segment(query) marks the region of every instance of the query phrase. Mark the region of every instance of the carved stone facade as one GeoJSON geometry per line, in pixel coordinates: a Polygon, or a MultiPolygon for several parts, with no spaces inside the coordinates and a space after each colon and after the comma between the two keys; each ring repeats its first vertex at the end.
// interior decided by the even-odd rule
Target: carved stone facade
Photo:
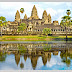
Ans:
{"type": "Polygon", "coordinates": [[[27,19],[27,15],[25,13],[24,19],[27,19]]]}
{"type": "Polygon", "coordinates": [[[59,25],[58,21],[53,21],[54,26],[55,25],[59,25]]]}
{"type": "Polygon", "coordinates": [[[35,6],[35,4],[32,10],[31,15],[29,19],[39,19],[37,12],[37,10],[35,6]]]}
{"type": "Polygon", "coordinates": [[[15,21],[18,22],[20,22],[20,14],[18,10],[17,11],[15,17],[15,21]]]}
{"type": "Polygon", "coordinates": [[[48,23],[51,24],[51,15],[49,13],[48,18],[48,23]]]}
{"type": "Polygon", "coordinates": [[[44,22],[44,24],[48,24],[48,18],[46,10],[44,10],[43,14],[42,19],[44,22]]]}

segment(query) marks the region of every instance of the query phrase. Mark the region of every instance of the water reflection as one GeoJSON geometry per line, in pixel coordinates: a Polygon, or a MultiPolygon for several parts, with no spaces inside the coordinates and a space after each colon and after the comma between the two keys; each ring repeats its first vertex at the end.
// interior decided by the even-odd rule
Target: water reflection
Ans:
{"type": "Polygon", "coordinates": [[[62,59],[62,62],[66,63],[66,64],[69,68],[70,64],[70,61],[71,63],[70,59],[72,55],[72,54],[69,53],[68,50],[64,50],[66,51],[61,51],[61,54],[60,55],[62,59]]]}
{"type": "Polygon", "coordinates": [[[21,43],[12,44],[14,43],[10,43],[6,44],[0,44],[0,64],[4,62],[7,63],[5,61],[8,55],[11,55],[9,56],[13,55],[16,57],[14,59],[17,66],[18,68],[18,65],[21,69],[25,69],[26,68],[24,64],[26,63],[27,59],[29,60],[30,58],[31,62],[31,65],[34,70],[35,70],[38,65],[39,67],[38,61],[40,57],[42,58],[42,62],[44,67],[46,66],[47,62],[51,62],[50,61],[53,56],[58,56],[60,52],[60,55],[61,61],[64,65],[65,63],[67,67],[71,67],[72,59],[72,44],[70,43],[60,43],[62,44],[58,43],[48,43],[50,44],[46,43],[48,44],[44,43],[33,44],[21,43]]]}

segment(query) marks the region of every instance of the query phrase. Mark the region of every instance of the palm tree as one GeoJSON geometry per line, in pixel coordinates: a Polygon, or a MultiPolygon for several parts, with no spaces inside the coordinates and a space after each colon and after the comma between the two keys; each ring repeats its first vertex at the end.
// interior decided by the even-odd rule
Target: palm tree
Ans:
{"type": "Polygon", "coordinates": [[[72,25],[72,21],[70,16],[69,16],[71,13],[71,11],[69,10],[66,11],[67,16],[62,17],[62,19],[60,25],[65,28],[66,32],[66,41],[67,39],[67,29],[72,25]]]}
{"type": "Polygon", "coordinates": [[[2,32],[3,26],[5,26],[7,22],[6,23],[6,18],[2,16],[0,17],[0,21],[1,33],[1,38],[2,36],[2,32]]]}
{"type": "Polygon", "coordinates": [[[71,11],[69,10],[67,10],[66,14],[69,16],[71,13],[71,11]]]}
{"type": "MultiPolygon", "coordinates": [[[[24,12],[24,8],[21,8],[20,11],[23,15],[24,12]]],[[[22,24],[22,20],[21,18],[21,22],[22,24]]]]}

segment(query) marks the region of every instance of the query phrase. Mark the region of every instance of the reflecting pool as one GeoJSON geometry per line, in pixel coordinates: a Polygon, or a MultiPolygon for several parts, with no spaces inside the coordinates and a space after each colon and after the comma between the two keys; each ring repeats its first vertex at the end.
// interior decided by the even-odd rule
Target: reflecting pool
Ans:
{"type": "Polygon", "coordinates": [[[0,42],[0,70],[72,70],[72,43],[71,41],[65,42],[67,41],[48,41],[50,42],[42,41],[41,42],[39,41],[37,42],[0,42]]]}

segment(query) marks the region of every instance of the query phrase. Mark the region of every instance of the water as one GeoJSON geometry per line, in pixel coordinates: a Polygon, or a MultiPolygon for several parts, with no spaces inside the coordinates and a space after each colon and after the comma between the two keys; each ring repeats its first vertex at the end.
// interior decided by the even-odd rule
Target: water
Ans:
{"type": "Polygon", "coordinates": [[[37,42],[0,42],[0,70],[72,70],[72,42],[70,41],[67,42],[63,41],[48,41],[50,42],[43,41],[39,41],[37,42]]]}

